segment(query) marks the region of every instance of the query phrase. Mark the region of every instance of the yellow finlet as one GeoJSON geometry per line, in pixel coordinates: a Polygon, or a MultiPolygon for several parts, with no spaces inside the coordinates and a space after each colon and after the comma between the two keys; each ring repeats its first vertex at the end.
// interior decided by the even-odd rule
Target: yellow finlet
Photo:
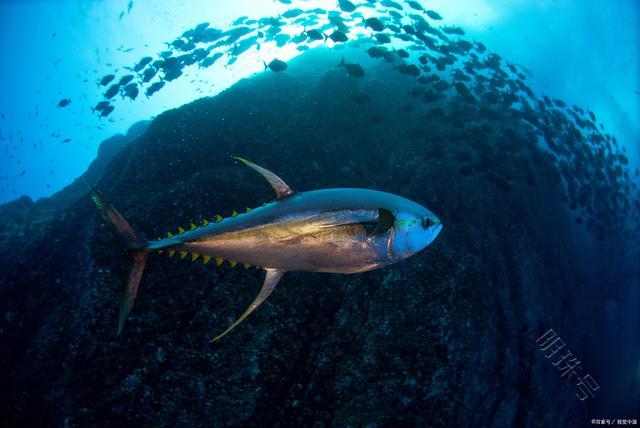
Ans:
{"type": "Polygon", "coordinates": [[[224,260],[221,258],[217,257],[215,258],[216,262],[216,265],[219,266],[223,263],[224,260]]]}
{"type": "Polygon", "coordinates": [[[237,261],[229,260],[229,263],[231,267],[235,267],[237,265],[237,261]]]}
{"type": "Polygon", "coordinates": [[[233,209],[231,216],[232,217],[234,217],[238,215],[238,213],[234,210],[233,209]]]}
{"type": "Polygon", "coordinates": [[[207,264],[210,261],[211,257],[212,256],[205,255],[201,258],[203,259],[203,264],[207,264]]]}
{"type": "Polygon", "coordinates": [[[197,258],[201,255],[198,253],[192,252],[191,255],[191,260],[193,261],[197,260],[197,258]]]}
{"type": "Polygon", "coordinates": [[[247,212],[247,213],[251,211],[252,211],[252,209],[248,207],[245,208],[245,212],[247,212]]]}
{"type": "Polygon", "coordinates": [[[178,229],[179,233],[181,234],[185,232],[185,229],[179,226],[178,229]]]}
{"type": "Polygon", "coordinates": [[[168,253],[169,257],[174,257],[172,256],[176,253],[175,252],[174,250],[168,250],[168,253]]]}
{"type": "Polygon", "coordinates": [[[158,241],[162,239],[162,238],[158,236],[156,239],[157,241],[158,239],[158,241]]]}
{"type": "Polygon", "coordinates": [[[158,254],[162,254],[164,251],[165,250],[160,250],[159,249],[158,254]]]}
{"type": "Polygon", "coordinates": [[[173,234],[171,232],[167,232],[167,237],[173,237],[173,234]]]}
{"type": "Polygon", "coordinates": [[[205,226],[209,224],[209,221],[205,219],[202,220],[202,225],[205,226]]]}
{"type": "Polygon", "coordinates": [[[249,269],[251,265],[246,263],[243,263],[243,265],[245,269],[249,269]]]}
{"type": "Polygon", "coordinates": [[[216,215],[215,218],[216,222],[218,222],[222,220],[223,219],[220,215],[216,215]]]}
{"type": "Polygon", "coordinates": [[[196,229],[196,225],[193,223],[191,223],[190,226],[190,230],[192,230],[196,229]]]}
{"type": "Polygon", "coordinates": [[[179,251],[180,259],[182,260],[186,257],[187,253],[187,251],[179,251]]]}

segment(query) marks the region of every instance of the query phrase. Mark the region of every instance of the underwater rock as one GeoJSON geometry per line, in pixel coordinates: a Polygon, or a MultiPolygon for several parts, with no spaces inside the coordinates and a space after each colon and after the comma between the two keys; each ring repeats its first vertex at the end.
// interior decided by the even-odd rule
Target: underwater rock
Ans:
{"type": "Polygon", "coordinates": [[[135,140],[105,147],[86,175],[148,239],[204,218],[262,204],[273,198],[269,186],[251,171],[236,164],[229,155],[244,156],[276,172],[297,190],[327,187],[367,187],[397,193],[433,208],[446,226],[437,241],[423,253],[391,267],[356,275],[289,273],[265,306],[218,344],[208,340],[246,307],[263,280],[261,271],[206,265],[164,256],[149,257],[136,305],[121,336],[115,337],[121,268],[120,258],[90,198],[76,186],[37,204],[25,198],[0,207],[0,414],[7,425],[85,425],[222,426],[233,425],[334,426],[526,426],[537,425],[578,426],[585,413],[574,391],[538,351],[535,340],[550,326],[563,325],[565,334],[581,337],[576,291],[586,276],[560,252],[568,250],[574,217],[566,211],[554,162],[534,145],[524,147],[518,155],[535,158],[535,187],[527,185],[512,154],[492,155],[501,136],[457,126],[459,122],[508,126],[510,135],[525,141],[528,127],[502,112],[488,119],[479,108],[469,107],[470,89],[456,86],[460,102],[439,102],[437,115],[425,104],[406,114],[395,107],[404,104],[415,83],[385,62],[366,63],[366,53],[348,52],[349,57],[367,66],[367,75],[355,80],[335,68],[339,54],[316,48],[290,61],[286,73],[263,73],[241,81],[215,97],[202,99],[159,115],[135,140]],[[484,156],[482,166],[460,166],[460,162],[484,156]],[[363,90],[371,97],[361,104],[349,98],[363,90]],[[472,170],[499,176],[495,185],[472,170]]]}

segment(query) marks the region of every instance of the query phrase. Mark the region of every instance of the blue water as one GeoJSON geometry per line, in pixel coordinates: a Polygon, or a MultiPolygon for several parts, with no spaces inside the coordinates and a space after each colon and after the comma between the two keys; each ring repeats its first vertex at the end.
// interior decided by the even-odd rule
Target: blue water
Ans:
{"type": "MultiPolygon", "coordinates": [[[[0,44],[5,60],[0,72],[0,111],[4,117],[0,122],[2,156],[0,160],[0,202],[6,202],[24,194],[34,198],[51,195],[83,172],[95,155],[100,141],[116,133],[124,133],[131,124],[203,96],[214,95],[240,78],[262,70],[262,61],[276,55],[287,58],[299,53],[293,49],[263,49],[260,53],[250,52],[230,68],[219,65],[197,72],[193,70],[147,100],[143,95],[135,102],[119,100],[117,110],[106,120],[101,120],[89,110],[99,101],[104,90],[95,84],[98,79],[116,69],[134,65],[141,57],[158,53],[166,48],[165,43],[201,22],[207,21],[214,27],[226,27],[238,16],[275,16],[291,7],[278,2],[241,0],[232,2],[181,1],[133,2],[129,12],[128,1],[92,2],[62,1],[0,2],[0,44]],[[65,97],[72,101],[66,108],[58,108],[58,102],[65,97]]],[[[429,1],[429,6],[444,16],[446,24],[460,25],[472,39],[484,42],[489,49],[530,71],[529,85],[539,94],[548,94],[593,111],[609,132],[627,147],[630,159],[636,164],[640,156],[640,66],[638,41],[640,5],[636,0],[615,0],[604,3],[596,0],[555,1],[478,0],[459,2],[429,1]]],[[[302,8],[335,7],[334,1],[301,1],[302,8]]]]}

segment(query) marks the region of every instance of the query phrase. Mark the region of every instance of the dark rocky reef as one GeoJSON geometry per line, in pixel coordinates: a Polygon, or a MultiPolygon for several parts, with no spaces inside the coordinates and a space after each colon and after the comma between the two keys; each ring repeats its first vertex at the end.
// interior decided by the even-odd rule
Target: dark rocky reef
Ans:
{"type": "Polygon", "coordinates": [[[241,155],[275,171],[297,190],[327,187],[369,187],[396,193],[420,202],[438,214],[446,227],[434,244],[420,254],[392,267],[353,276],[289,272],[268,302],[223,341],[213,344],[208,341],[244,310],[262,284],[263,272],[169,259],[164,255],[150,257],[135,307],[121,336],[115,337],[121,270],[120,258],[92,202],[81,188],[37,203],[22,199],[0,208],[0,417],[7,425],[88,426],[103,425],[202,426],[582,426],[591,409],[576,398],[575,382],[564,379],[538,349],[535,340],[550,327],[560,332],[597,380],[600,374],[597,345],[589,341],[590,327],[606,319],[605,310],[596,303],[612,293],[588,288],[593,267],[575,253],[587,241],[597,255],[613,237],[595,243],[575,225],[562,199],[563,189],[552,159],[514,122],[493,118],[489,125],[472,110],[461,115],[443,107],[443,112],[403,108],[413,79],[389,70],[385,63],[369,67],[364,81],[347,77],[335,53],[311,51],[291,63],[286,73],[264,73],[243,81],[214,98],[202,99],[158,116],[138,138],[120,148],[107,163],[105,153],[96,161],[103,165],[90,176],[132,225],[151,238],[198,220],[270,201],[273,191],[256,173],[234,162],[229,155],[241,155]],[[352,99],[364,90],[373,101],[362,104],[352,99]]]}

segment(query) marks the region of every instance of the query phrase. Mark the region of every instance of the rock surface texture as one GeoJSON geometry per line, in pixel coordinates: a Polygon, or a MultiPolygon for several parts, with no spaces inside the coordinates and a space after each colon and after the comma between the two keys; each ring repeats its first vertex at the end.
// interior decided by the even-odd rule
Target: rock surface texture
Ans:
{"type": "Polygon", "coordinates": [[[298,191],[329,187],[367,187],[399,194],[427,206],[441,218],[445,227],[436,241],[423,252],[397,265],[363,274],[339,275],[293,272],[286,275],[268,302],[223,341],[209,342],[244,310],[260,288],[264,272],[153,255],[149,258],[136,304],[121,336],[115,335],[122,263],[107,229],[81,186],[36,203],[25,198],[0,207],[0,416],[10,425],[35,426],[118,426],[581,426],[587,408],[575,397],[576,389],[539,351],[535,340],[550,327],[561,333],[577,356],[591,356],[584,311],[578,304],[585,297],[586,269],[574,255],[577,229],[562,199],[562,187],[552,162],[517,122],[501,116],[487,119],[443,102],[443,117],[422,106],[403,108],[414,78],[389,71],[386,65],[368,67],[366,79],[356,80],[334,66],[340,56],[309,53],[290,64],[286,73],[261,73],[218,95],[161,114],[141,134],[112,154],[104,153],[97,161],[101,172],[90,177],[132,225],[150,239],[220,213],[224,216],[272,200],[272,190],[256,173],[232,160],[231,155],[243,156],[274,171],[298,191]],[[513,147],[501,147],[502,130],[509,127],[513,147]],[[372,102],[358,103],[352,99],[365,91],[372,102]]]}

